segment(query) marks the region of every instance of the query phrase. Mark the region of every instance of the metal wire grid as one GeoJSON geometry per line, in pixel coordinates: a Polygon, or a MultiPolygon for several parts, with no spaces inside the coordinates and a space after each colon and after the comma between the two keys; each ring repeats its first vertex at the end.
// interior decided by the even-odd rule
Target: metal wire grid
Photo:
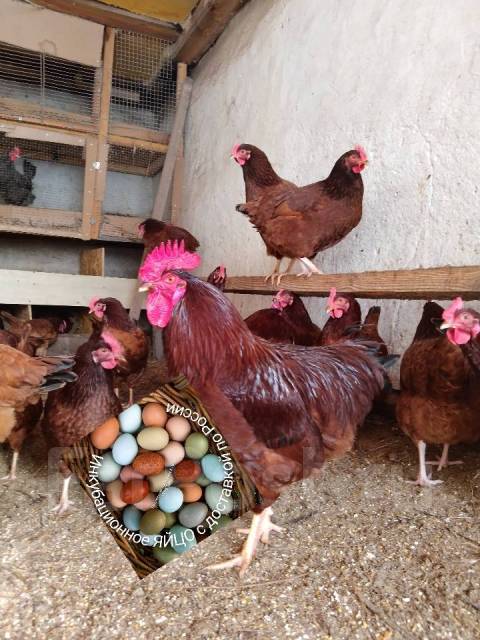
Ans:
{"type": "Polygon", "coordinates": [[[158,131],[169,132],[172,124],[176,101],[176,67],[169,54],[170,42],[154,36],[127,31],[118,31],[115,40],[110,117],[110,122],[121,123],[143,127],[158,131]]]}
{"type": "Polygon", "coordinates": [[[74,113],[76,122],[91,122],[94,100],[95,68],[58,58],[48,54],[28,50],[5,43],[0,43],[0,96],[8,100],[0,100],[0,113],[9,114],[13,111],[15,116],[23,116],[34,115],[38,117],[64,119],[68,122],[74,113]]]}
{"type": "Polygon", "coordinates": [[[8,137],[4,133],[0,133],[0,204],[71,211],[82,211],[85,164],[83,147],[57,143],[8,137]],[[21,155],[17,158],[11,158],[10,152],[16,149],[21,155]]]}

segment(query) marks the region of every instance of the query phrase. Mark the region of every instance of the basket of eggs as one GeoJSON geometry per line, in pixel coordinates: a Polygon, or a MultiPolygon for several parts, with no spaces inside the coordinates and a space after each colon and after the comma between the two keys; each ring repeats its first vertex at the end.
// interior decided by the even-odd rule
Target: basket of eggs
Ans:
{"type": "Polygon", "coordinates": [[[256,490],[249,477],[239,464],[197,396],[184,378],[177,378],[126,409],[117,417],[111,418],[65,454],[66,462],[94,503],[99,514],[140,577],[144,577],[189,549],[254,506],[256,502],[256,490]]]}

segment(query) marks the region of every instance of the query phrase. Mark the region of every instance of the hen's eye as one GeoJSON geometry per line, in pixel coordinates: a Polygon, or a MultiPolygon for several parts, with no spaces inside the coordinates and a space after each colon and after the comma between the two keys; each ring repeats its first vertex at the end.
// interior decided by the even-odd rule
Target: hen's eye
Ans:
{"type": "Polygon", "coordinates": [[[173,275],[168,275],[165,279],[166,282],[168,283],[172,283],[176,280],[175,279],[173,275]]]}

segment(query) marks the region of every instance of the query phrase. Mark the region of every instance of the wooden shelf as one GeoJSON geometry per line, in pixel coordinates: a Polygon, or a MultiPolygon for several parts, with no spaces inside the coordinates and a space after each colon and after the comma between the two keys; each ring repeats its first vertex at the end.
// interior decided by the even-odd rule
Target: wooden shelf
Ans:
{"type": "Polygon", "coordinates": [[[281,288],[290,290],[302,296],[328,296],[330,288],[335,287],[337,291],[353,293],[357,298],[412,299],[426,300],[430,299],[447,300],[459,295],[468,300],[480,299],[480,266],[452,267],[444,267],[393,271],[378,271],[322,275],[315,275],[310,278],[284,277],[279,287],[264,282],[264,278],[259,276],[248,277],[244,276],[227,278],[225,291],[239,293],[271,295],[281,288]]]}

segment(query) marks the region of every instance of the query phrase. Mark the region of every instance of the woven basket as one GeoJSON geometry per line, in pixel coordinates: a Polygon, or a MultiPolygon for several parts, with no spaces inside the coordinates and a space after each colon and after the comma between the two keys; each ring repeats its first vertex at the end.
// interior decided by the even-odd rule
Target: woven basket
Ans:
{"type": "MultiPolygon", "coordinates": [[[[138,402],[141,406],[153,401],[166,407],[169,403],[192,409],[205,418],[210,426],[217,428],[208,413],[185,378],[180,377],[164,385],[138,402]]],[[[159,568],[161,564],[153,555],[151,548],[131,542],[110,527],[106,526],[131,563],[139,577],[142,578],[159,568]]],[[[92,500],[91,490],[88,486],[89,470],[90,462],[94,454],[102,454],[92,444],[88,436],[65,452],[65,460],[71,470],[78,478],[81,484],[92,500]]],[[[252,508],[257,503],[255,486],[236,459],[234,453],[230,451],[234,468],[234,488],[232,492],[235,508],[231,515],[236,518],[252,508]]],[[[210,438],[209,449],[211,453],[218,453],[214,442],[210,438]]],[[[193,432],[202,430],[196,422],[190,421],[193,432]]],[[[112,508],[111,513],[118,515],[121,523],[121,515],[112,508]]]]}

